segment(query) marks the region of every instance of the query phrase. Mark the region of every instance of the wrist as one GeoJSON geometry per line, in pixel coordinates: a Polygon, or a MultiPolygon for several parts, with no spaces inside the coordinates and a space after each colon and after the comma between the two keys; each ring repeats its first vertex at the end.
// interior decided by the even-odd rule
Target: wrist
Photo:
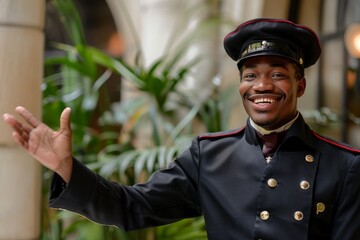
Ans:
{"type": "Polygon", "coordinates": [[[69,159],[64,160],[64,163],[62,168],[55,172],[61,176],[61,177],[65,182],[67,185],[70,181],[72,172],[73,162],[73,160],[71,156],[69,159]]]}

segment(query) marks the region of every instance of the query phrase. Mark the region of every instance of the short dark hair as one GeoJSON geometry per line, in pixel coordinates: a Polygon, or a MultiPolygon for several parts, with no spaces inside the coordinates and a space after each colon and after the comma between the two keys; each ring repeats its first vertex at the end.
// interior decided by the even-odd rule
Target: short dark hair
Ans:
{"type": "Polygon", "coordinates": [[[298,81],[299,80],[305,77],[304,69],[303,67],[298,65],[299,64],[293,63],[293,65],[295,68],[295,77],[298,81]]]}

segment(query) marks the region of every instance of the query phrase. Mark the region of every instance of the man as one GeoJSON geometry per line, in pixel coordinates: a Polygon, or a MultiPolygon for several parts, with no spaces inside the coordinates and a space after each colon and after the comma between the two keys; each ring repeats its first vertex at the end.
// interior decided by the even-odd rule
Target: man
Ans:
{"type": "Polygon", "coordinates": [[[180,219],[204,215],[209,239],[237,240],[242,239],[287,240],[291,239],[332,240],[360,240],[360,151],[321,136],[309,128],[297,109],[297,99],[303,95],[306,87],[304,69],[316,63],[320,55],[320,44],[317,36],[310,28],[280,19],[255,19],[244,23],[224,38],[225,51],[235,60],[240,71],[240,84],[239,91],[249,118],[245,127],[237,130],[202,135],[195,138],[189,148],[170,164],[169,168],[155,172],[148,182],[129,187],[110,182],[92,172],[72,156],[71,147],[70,108],[66,108],[60,117],[61,129],[55,132],[35,118],[23,106],[15,109],[30,125],[26,127],[9,114],[4,114],[4,120],[14,129],[13,138],[42,164],[55,172],[51,186],[50,206],[77,212],[99,223],[114,225],[126,230],[142,228],[170,223],[180,219]]]}

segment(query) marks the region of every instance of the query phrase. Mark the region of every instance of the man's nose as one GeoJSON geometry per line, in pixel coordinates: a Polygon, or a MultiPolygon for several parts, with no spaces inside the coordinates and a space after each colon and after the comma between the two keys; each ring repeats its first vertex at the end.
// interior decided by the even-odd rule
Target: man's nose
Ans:
{"type": "Polygon", "coordinates": [[[254,82],[253,89],[257,91],[269,91],[274,89],[274,85],[272,79],[269,77],[265,76],[261,76],[254,82]]]}

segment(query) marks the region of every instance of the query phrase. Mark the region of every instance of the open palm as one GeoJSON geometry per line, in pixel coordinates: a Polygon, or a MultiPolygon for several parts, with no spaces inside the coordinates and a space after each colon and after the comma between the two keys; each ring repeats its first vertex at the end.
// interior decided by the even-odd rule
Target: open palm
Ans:
{"type": "Polygon", "coordinates": [[[72,142],[71,137],[70,118],[71,108],[66,108],[62,113],[60,119],[60,126],[59,130],[55,131],[50,128],[45,124],[33,116],[33,114],[23,107],[18,107],[14,110],[29,124],[24,124],[19,121],[13,116],[9,114],[4,114],[4,120],[12,127],[13,131],[12,136],[23,148],[44,166],[56,172],[63,177],[66,182],[68,182],[70,178],[72,166],[72,148],[71,146],[72,142]]]}

